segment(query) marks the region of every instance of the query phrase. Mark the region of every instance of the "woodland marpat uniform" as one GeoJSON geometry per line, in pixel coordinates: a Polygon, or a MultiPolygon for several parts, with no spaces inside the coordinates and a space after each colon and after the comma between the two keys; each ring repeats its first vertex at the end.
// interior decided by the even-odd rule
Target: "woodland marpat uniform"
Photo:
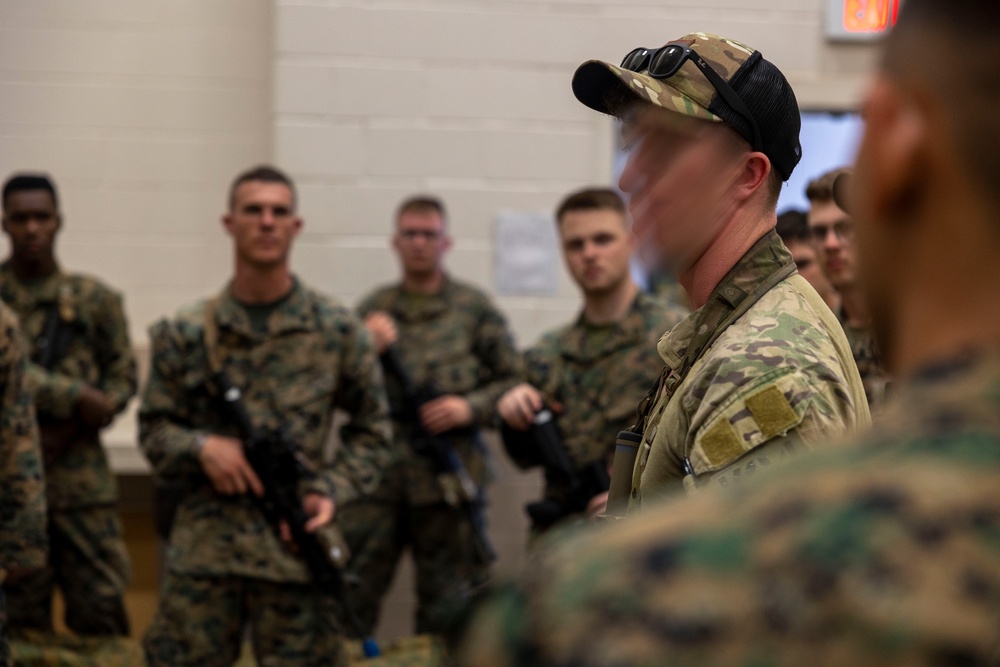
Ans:
{"type": "Polygon", "coordinates": [[[36,283],[21,282],[14,274],[8,262],[0,266],[0,296],[18,315],[26,339],[34,346],[28,371],[39,427],[56,431],[64,447],[56,457],[46,456],[45,472],[51,546],[49,567],[9,588],[12,625],[51,631],[52,593],[57,580],[65,598],[67,626],[80,634],[129,634],[129,625],[123,599],[130,571],[116,507],[118,491],[97,431],[87,429],[76,415],[76,402],[82,388],[89,385],[107,394],[119,414],[137,390],[136,368],[121,297],[93,277],[58,272],[36,283]],[[56,350],[49,369],[38,364],[47,315],[57,312],[65,343],[56,350]]]}
{"type": "Polygon", "coordinates": [[[255,429],[285,429],[320,475],[300,493],[316,492],[335,499],[339,509],[351,500],[374,491],[384,462],[389,435],[388,410],[378,362],[364,327],[351,312],[297,282],[292,291],[270,315],[265,332],[254,329],[245,309],[226,291],[216,300],[208,300],[183,308],[173,320],[162,320],[151,327],[152,365],[140,412],[140,445],[159,476],[187,483],[171,533],[167,561],[168,578],[160,610],[146,639],[147,657],[156,664],[194,664],[201,661],[220,661],[219,653],[239,644],[243,598],[253,600],[255,639],[267,654],[281,656],[292,664],[310,665],[335,651],[336,620],[317,606],[330,597],[313,589],[306,565],[283,544],[249,497],[216,494],[195,453],[200,435],[215,434],[238,437],[237,425],[225,420],[212,387],[204,337],[207,318],[213,317],[218,333],[217,356],[231,382],[240,389],[255,429]],[[332,461],[325,451],[335,408],[344,409],[350,420],[340,429],[341,445],[332,461]],[[271,622],[262,615],[278,614],[271,622]]]}
{"type": "Polygon", "coordinates": [[[703,494],[655,505],[638,517],[564,541],[532,566],[519,586],[502,589],[481,613],[466,644],[465,665],[574,665],[579,667],[669,665],[954,665],[995,664],[1000,624],[1000,427],[1000,350],[967,355],[926,368],[895,393],[873,432],[853,445],[817,452],[732,493],[703,494]]]}
{"type": "MultiPolygon", "coordinates": [[[[373,629],[380,602],[388,587],[402,550],[412,544],[417,571],[417,632],[439,632],[451,607],[448,600],[462,598],[487,576],[488,566],[477,554],[467,512],[446,504],[444,492],[431,460],[411,448],[414,425],[395,419],[392,462],[378,491],[370,501],[345,509],[342,524],[353,554],[349,567],[359,583],[355,591],[355,607],[364,623],[373,629]]],[[[445,435],[480,490],[489,482],[489,465],[477,429],[493,424],[497,399],[516,382],[520,360],[504,318],[481,291],[448,277],[440,293],[429,295],[406,294],[398,285],[381,289],[364,299],[358,309],[362,317],[377,310],[389,313],[399,329],[398,351],[403,365],[417,386],[432,384],[439,392],[462,396],[472,405],[473,427],[445,435]]],[[[401,407],[401,386],[394,377],[386,377],[386,387],[394,412],[401,407]]]]}
{"type": "Polygon", "coordinates": [[[884,367],[872,331],[868,328],[862,328],[851,326],[847,321],[842,309],[838,314],[859,372],[871,409],[876,412],[885,403],[891,382],[891,379],[884,367]]]}
{"type": "MultiPolygon", "coordinates": [[[[636,416],[636,406],[660,374],[661,362],[656,351],[656,344],[660,337],[683,319],[688,312],[678,307],[666,308],[657,298],[639,292],[622,322],[599,326],[588,324],[582,314],[573,323],[545,334],[537,345],[524,352],[524,380],[539,390],[547,404],[561,406],[557,421],[558,432],[572,460],[580,467],[597,460],[608,458],[618,432],[632,425],[636,416]]],[[[562,501],[566,492],[559,479],[547,477],[545,496],[562,501]]],[[[534,461],[523,460],[518,465],[532,465],[534,461]]]]}
{"type": "Polygon", "coordinates": [[[705,305],[664,336],[657,346],[665,365],[657,391],[651,394],[641,426],[643,436],[634,468],[629,512],[637,511],[645,502],[674,492],[685,477],[689,486],[729,485],[749,476],[787,454],[824,443],[869,425],[870,417],[860,378],[841,326],[810,285],[794,271],[794,262],[773,230],[759,240],[716,287],[705,305]]]}
{"type": "Polygon", "coordinates": [[[7,611],[3,592],[7,569],[44,568],[47,558],[46,508],[42,461],[32,400],[27,381],[28,356],[26,346],[18,328],[17,318],[9,307],[0,302],[0,664],[8,664],[10,657],[6,634],[7,611]]]}

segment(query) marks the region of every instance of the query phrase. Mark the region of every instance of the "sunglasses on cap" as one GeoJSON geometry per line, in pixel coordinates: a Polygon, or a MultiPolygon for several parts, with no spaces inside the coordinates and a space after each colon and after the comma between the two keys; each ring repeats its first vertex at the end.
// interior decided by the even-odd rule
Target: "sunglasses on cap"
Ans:
{"type": "Polygon", "coordinates": [[[748,122],[753,132],[753,151],[762,151],[761,134],[757,123],[743,101],[729,85],[704,59],[688,46],[676,43],[670,43],[654,51],[641,47],[632,50],[622,61],[620,68],[638,73],[646,70],[651,77],[658,79],[667,79],[675,75],[684,63],[689,60],[695,64],[727,104],[748,122]]]}

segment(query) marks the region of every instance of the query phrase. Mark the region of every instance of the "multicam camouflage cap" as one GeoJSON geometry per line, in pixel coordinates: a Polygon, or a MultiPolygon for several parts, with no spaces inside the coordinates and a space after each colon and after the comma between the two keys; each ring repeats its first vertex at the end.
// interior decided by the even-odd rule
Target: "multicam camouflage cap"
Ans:
{"type": "MultiPolygon", "coordinates": [[[[667,43],[689,47],[699,56],[727,83],[749,110],[760,131],[763,152],[785,181],[802,158],[799,136],[801,121],[798,105],[790,85],[778,68],[749,46],[727,38],[707,33],[693,33],[667,43]]],[[[712,122],[724,122],[753,145],[753,129],[751,123],[728,104],[697,65],[689,58],[674,75],[663,79],[652,76],[646,69],[636,72],[598,60],[587,61],[578,68],[573,78],[573,92],[581,103],[601,113],[614,114],[616,101],[631,96],[667,110],[712,122]]]]}

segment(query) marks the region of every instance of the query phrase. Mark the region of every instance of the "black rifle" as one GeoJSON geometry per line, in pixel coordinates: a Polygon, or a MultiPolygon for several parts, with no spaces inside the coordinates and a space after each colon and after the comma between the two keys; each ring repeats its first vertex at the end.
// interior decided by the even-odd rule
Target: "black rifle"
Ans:
{"type": "MultiPolygon", "coordinates": [[[[314,533],[308,533],[305,527],[310,518],[303,508],[299,490],[303,482],[315,479],[317,475],[312,465],[304,456],[299,446],[284,428],[265,431],[255,428],[244,403],[241,390],[232,384],[224,372],[214,373],[213,384],[228,417],[235,425],[243,442],[244,455],[263,485],[265,494],[261,497],[251,494],[257,506],[280,540],[282,524],[287,524],[298,554],[305,562],[316,585],[323,591],[329,591],[338,598],[356,636],[365,637],[363,627],[347,597],[342,570],[350,555],[339,529],[331,523],[314,533]]],[[[377,655],[377,648],[369,637],[365,642],[365,655],[377,655]]]]}
{"type": "Polygon", "coordinates": [[[560,437],[552,412],[546,407],[537,413],[529,432],[517,431],[505,425],[502,434],[504,445],[513,458],[523,460],[526,455],[544,467],[548,481],[562,486],[561,498],[546,498],[527,505],[526,510],[536,529],[545,530],[567,517],[585,512],[591,499],[609,489],[610,483],[606,462],[602,459],[591,462],[579,468],[573,463],[560,437]]]}
{"type": "MultiPolygon", "coordinates": [[[[36,351],[33,362],[50,372],[65,356],[75,333],[73,324],[66,321],[61,317],[58,304],[53,304],[46,309],[43,331],[36,344],[36,351]]],[[[44,415],[39,421],[40,442],[45,462],[50,465],[75,441],[84,433],[84,426],[80,419],[73,417],[58,420],[44,415]]]]}
{"type": "Polygon", "coordinates": [[[483,515],[483,501],[478,488],[462,461],[455,451],[447,434],[433,435],[424,430],[420,416],[420,409],[426,404],[444,395],[431,383],[418,387],[402,364],[395,347],[390,346],[380,357],[385,373],[398,381],[402,395],[402,404],[393,408],[393,416],[410,425],[413,430],[412,447],[417,454],[427,457],[434,466],[447,503],[453,507],[461,506],[466,512],[473,531],[474,545],[480,564],[488,564],[495,560],[496,555],[485,533],[485,523],[483,515]]]}

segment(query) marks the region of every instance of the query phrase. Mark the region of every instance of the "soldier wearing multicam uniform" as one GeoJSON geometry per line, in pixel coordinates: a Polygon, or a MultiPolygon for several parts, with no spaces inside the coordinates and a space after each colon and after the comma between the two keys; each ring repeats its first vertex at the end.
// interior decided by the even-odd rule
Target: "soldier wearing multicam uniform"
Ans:
{"type": "Polygon", "coordinates": [[[34,343],[29,373],[40,430],[45,465],[50,549],[48,566],[8,587],[11,630],[53,631],[52,608],[54,586],[58,583],[65,601],[66,625],[78,635],[128,636],[130,628],[123,597],[131,569],[117,512],[117,489],[98,435],[126,405],[137,389],[136,369],[121,297],[93,278],[61,272],[54,257],[54,244],[62,223],[55,188],[46,176],[21,175],[10,178],[3,188],[3,228],[11,240],[11,258],[0,267],[0,297],[17,312],[26,338],[34,343]]]}
{"type": "Polygon", "coordinates": [[[850,446],[818,452],[734,494],[705,494],[663,504],[637,518],[562,544],[534,567],[520,588],[502,592],[475,622],[463,664],[468,666],[611,665],[996,665],[1000,643],[1000,493],[1000,317],[995,287],[1000,278],[1000,106],[995,89],[982,85],[1000,75],[1000,6],[978,0],[908,0],[887,42],[882,67],[869,91],[853,201],[865,290],[877,335],[898,383],[872,434],[850,446]],[[966,58],[961,66],[939,54],[960,41],[966,58]]]}
{"type": "Polygon", "coordinates": [[[843,327],[859,370],[870,406],[875,411],[884,403],[890,379],[883,366],[871,329],[871,318],[859,283],[853,223],[849,215],[835,203],[833,188],[836,178],[849,170],[837,168],[808,183],[806,194],[810,202],[808,223],[814,246],[821,259],[822,269],[840,295],[840,306],[835,311],[843,327]]]}
{"type": "Polygon", "coordinates": [[[635,229],[676,272],[696,311],[662,338],[657,348],[666,365],[657,387],[644,399],[635,431],[642,434],[634,459],[616,457],[615,465],[633,469],[631,488],[612,500],[611,511],[617,514],[627,501],[629,511],[679,488],[733,484],[787,455],[869,423],[869,413],[858,374],[840,326],[814,289],[796,271],[791,257],[775,233],[775,207],[780,188],[800,159],[798,107],[790,87],[778,69],[744,44],[697,32],[655,51],[639,48],[628,54],[620,67],[593,60],[580,66],[573,80],[574,93],[586,106],[623,117],[625,140],[633,147],[619,184],[630,195],[635,229]]]}
{"type": "Polygon", "coordinates": [[[304,511],[312,517],[306,529],[315,532],[331,521],[338,506],[375,489],[389,437],[388,411],[377,360],[361,323],[349,310],[304,286],[288,270],[290,246],[301,228],[292,182],[278,171],[263,166],[238,176],[230,192],[230,212],[222,219],[235,244],[236,268],[233,280],[220,296],[183,308],[174,320],[162,320],[151,328],[152,364],[140,414],[140,444],[158,475],[188,482],[170,537],[165,585],[158,612],[144,641],[149,665],[231,665],[238,655],[245,624],[249,624],[254,651],[260,665],[326,665],[337,652],[336,610],[331,591],[315,589],[304,562],[276,535],[248,494],[264,492],[260,480],[246,461],[236,426],[223,418],[219,397],[213,393],[208,345],[233,384],[241,389],[255,429],[283,428],[299,446],[304,457],[320,474],[302,490],[304,511]],[[332,463],[325,450],[335,407],[345,410],[351,419],[341,430],[342,444],[332,463]]]}
{"type": "MultiPolygon", "coordinates": [[[[547,405],[558,413],[557,430],[573,463],[581,468],[594,461],[606,460],[608,466],[615,435],[635,421],[635,406],[659,375],[659,360],[655,346],[660,337],[685,317],[688,312],[676,305],[668,306],[640,291],[630,276],[630,259],[636,244],[629,230],[625,206],[616,191],[605,189],[587,189],[570,194],[559,206],[556,217],[567,268],[584,295],[584,306],[576,321],[546,334],[539,343],[524,354],[524,383],[508,391],[498,403],[498,413],[515,432],[529,429],[537,412],[547,405]]],[[[539,465],[537,452],[532,451],[533,443],[520,444],[522,439],[508,436],[508,452],[517,464],[526,468],[539,465]]],[[[546,469],[545,497],[562,504],[568,491],[565,481],[546,469]]]]}
{"type": "MultiPolygon", "coordinates": [[[[418,387],[431,385],[442,395],[424,405],[419,415],[425,432],[446,437],[482,495],[489,473],[484,447],[477,430],[493,422],[497,398],[514,383],[520,362],[504,319],[483,293],[444,274],[441,257],[450,246],[444,207],[437,199],[417,197],[404,202],[399,208],[393,242],[403,269],[402,284],[381,288],[363,300],[358,307],[381,352],[394,345],[405,369],[418,387]]],[[[470,513],[449,503],[431,459],[415,452],[412,443],[416,425],[394,418],[393,460],[377,493],[370,500],[345,508],[342,525],[353,555],[348,569],[359,583],[352,591],[358,615],[369,630],[375,625],[380,605],[403,549],[411,547],[416,567],[418,604],[416,626],[418,633],[445,633],[454,603],[486,580],[489,563],[476,545],[470,513]]],[[[395,414],[402,410],[403,393],[398,378],[386,377],[387,391],[395,414]]]]}
{"type": "Polygon", "coordinates": [[[10,663],[10,650],[6,635],[7,611],[4,590],[15,582],[46,566],[47,558],[46,510],[42,460],[32,400],[27,379],[28,357],[26,346],[18,328],[17,318],[9,307],[0,302],[0,440],[0,666],[7,667],[10,663]]]}

